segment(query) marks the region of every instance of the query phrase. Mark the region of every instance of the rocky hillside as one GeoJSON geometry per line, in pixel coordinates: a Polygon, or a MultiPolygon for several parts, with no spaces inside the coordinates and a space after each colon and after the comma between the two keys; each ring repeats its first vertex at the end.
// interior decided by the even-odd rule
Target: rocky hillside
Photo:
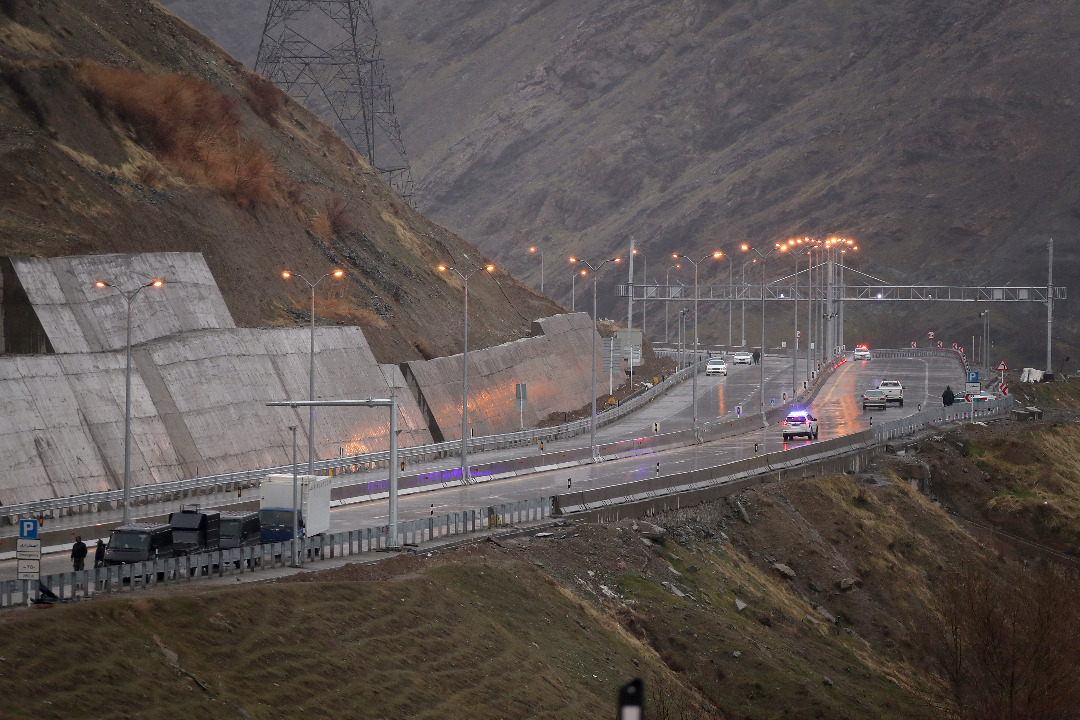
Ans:
{"type": "MultiPolygon", "coordinates": [[[[461,238],[402,203],[350,149],[318,119],[156,3],[138,0],[101,3],[73,0],[0,2],[0,176],[0,254],[41,256],[148,251],[202,251],[239,325],[308,323],[311,293],[304,283],[280,278],[286,268],[315,280],[339,266],[348,272],[343,280],[325,279],[315,294],[318,321],[362,326],[381,363],[461,352],[463,294],[460,280],[436,272],[442,262],[468,271],[487,259],[461,238]]],[[[559,307],[500,270],[471,282],[472,346],[505,342],[528,334],[531,320],[557,312],[559,307]]],[[[142,279],[112,278],[121,287],[142,279]]]]}
{"type": "MultiPolygon", "coordinates": [[[[547,250],[545,290],[569,306],[571,272],[560,262],[568,253],[597,257],[624,250],[633,236],[648,258],[650,280],[663,281],[672,251],[698,256],[745,241],[765,247],[791,236],[842,234],[860,241],[856,270],[895,284],[1046,284],[1046,238],[1056,237],[1056,283],[1066,285],[1080,274],[1080,256],[1072,239],[1080,229],[1080,194],[1071,178],[1080,150],[1075,127],[1079,118],[1067,62],[1080,38],[1080,10],[1068,0],[1027,3],[990,0],[872,3],[849,0],[659,0],[505,2],[373,0],[398,111],[419,189],[419,206],[538,287],[540,264],[525,251],[534,244],[547,250]]],[[[849,335],[876,345],[906,344],[931,329],[947,341],[967,345],[980,328],[977,309],[940,304],[849,307],[849,335]]],[[[166,2],[244,60],[253,63],[267,3],[244,0],[227,23],[208,4],[190,0],[166,2]]],[[[1035,305],[993,308],[995,346],[1014,366],[1043,360],[1045,310],[1035,305]]],[[[1064,303],[1055,354],[1076,343],[1077,315],[1064,303]]],[[[614,272],[604,275],[603,312],[622,316],[609,286],[626,278],[614,272]]],[[[703,324],[710,335],[726,324],[725,311],[705,305],[703,324]]],[[[702,282],[726,279],[728,266],[703,269],[702,282]]],[[[791,272],[790,263],[773,263],[777,276],[791,272]]],[[[850,272],[849,283],[869,280],[850,272]]],[[[691,272],[672,276],[692,283],[691,272]]]]}

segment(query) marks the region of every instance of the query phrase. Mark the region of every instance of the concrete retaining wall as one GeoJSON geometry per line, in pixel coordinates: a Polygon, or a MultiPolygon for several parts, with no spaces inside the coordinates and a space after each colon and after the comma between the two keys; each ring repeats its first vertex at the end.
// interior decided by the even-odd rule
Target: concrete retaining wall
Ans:
{"type": "MultiPolygon", "coordinates": [[[[591,386],[590,356],[594,330],[592,321],[585,312],[544,318],[533,323],[533,336],[487,349],[469,351],[469,426],[475,436],[503,433],[521,429],[521,417],[515,406],[515,387],[517,383],[526,383],[529,408],[523,412],[525,427],[534,426],[551,413],[574,410],[588,403],[591,386]]],[[[437,427],[444,440],[461,439],[461,395],[463,368],[463,354],[453,356],[406,363],[407,370],[413,377],[437,427]]],[[[601,374],[602,367],[598,360],[597,373],[601,374]]],[[[601,344],[597,336],[598,357],[601,344]]]]}
{"type": "Polygon", "coordinates": [[[236,327],[219,289],[201,253],[146,253],[42,258],[9,257],[14,272],[55,353],[72,353],[124,349],[126,344],[127,301],[115,288],[96,288],[95,281],[106,281],[127,293],[155,279],[165,279],[165,286],[141,290],[132,302],[132,343],[136,344],[186,331],[236,327]]]}
{"type": "MultiPolygon", "coordinates": [[[[265,402],[308,398],[309,329],[305,328],[268,328],[206,331],[160,340],[132,349],[131,476],[134,485],[285,464],[292,460],[291,425],[297,425],[298,458],[307,460],[307,411],[265,407],[265,402]]],[[[124,351],[59,355],[0,357],[0,502],[6,504],[122,487],[124,456],[124,351]]],[[[391,383],[404,388],[404,380],[396,366],[379,366],[359,328],[316,328],[316,397],[326,399],[389,398],[391,383]]],[[[389,448],[389,417],[385,408],[320,408],[316,410],[316,454],[319,458],[389,448]]],[[[404,445],[431,443],[431,435],[412,396],[402,389],[400,396],[399,441],[404,445]]]]}
{"type": "MultiPolygon", "coordinates": [[[[51,355],[0,355],[0,503],[8,504],[122,488],[123,482],[127,300],[114,288],[96,288],[94,282],[101,279],[127,292],[160,277],[166,285],[142,289],[132,302],[131,479],[139,485],[281,465],[292,461],[292,425],[297,425],[298,460],[307,461],[308,409],[267,408],[265,402],[308,399],[309,328],[236,328],[213,277],[200,253],[154,253],[39,259],[12,257],[4,259],[4,309],[21,320],[3,326],[28,335],[9,347],[52,349],[51,355]]],[[[529,405],[523,416],[527,428],[553,412],[577,409],[589,401],[593,323],[585,313],[549,317],[534,323],[533,337],[469,353],[469,424],[477,436],[518,430],[522,419],[515,407],[515,383],[527,384],[529,405]]],[[[460,439],[462,355],[405,364],[413,382],[407,384],[401,368],[377,363],[359,327],[316,328],[316,399],[386,398],[398,387],[400,446],[431,444],[433,428],[446,439],[460,439]]],[[[320,459],[389,449],[389,419],[385,408],[316,408],[315,455],[320,459]]]]}

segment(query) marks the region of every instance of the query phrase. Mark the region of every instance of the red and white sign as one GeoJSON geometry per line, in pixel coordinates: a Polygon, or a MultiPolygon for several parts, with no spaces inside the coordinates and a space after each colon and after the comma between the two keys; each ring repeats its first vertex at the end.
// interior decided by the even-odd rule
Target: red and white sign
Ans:
{"type": "Polygon", "coordinates": [[[797,330],[796,333],[796,338],[801,338],[802,335],[801,330],[797,330]]]}
{"type": "Polygon", "coordinates": [[[928,331],[927,334],[927,338],[931,340],[935,339],[935,332],[933,331],[928,331]]]}
{"type": "Polygon", "coordinates": [[[1008,389],[1007,384],[1003,383],[999,384],[999,389],[1002,395],[1008,395],[1008,389]]]}
{"type": "Polygon", "coordinates": [[[1009,370],[1009,369],[1005,361],[1002,359],[999,363],[996,369],[999,371],[1005,371],[1009,370]]]}
{"type": "Polygon", "coordinates": [[[938,341],[937,343],[937,347],[942,349],[943,345],[942,341],[938,341]]]}
{"type": "Polygon", "coordinates": [[[911,344],[912,349],[917,347],[917,344],[914,340],[911,344]]]}
{"type": "Polygon", "coordinates": [[[958,350],[959,349],[957,343],[953,343],[952,345],[952,349],[954,350],[958,350]]]}

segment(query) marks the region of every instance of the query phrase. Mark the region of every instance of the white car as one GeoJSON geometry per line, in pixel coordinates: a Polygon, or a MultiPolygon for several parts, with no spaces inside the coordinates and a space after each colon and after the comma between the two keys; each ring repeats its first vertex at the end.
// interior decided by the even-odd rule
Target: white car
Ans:
{"type": "Polygon", "coordinates": [[[853,353],[853,360],[857,361],[864,360],[871,360],[872,356],[869,350],[865,348],[857,348],[853,353]]]}
{"type": "Polygon", "coordinates": [[[883,380],[877,385],[877,389],[883,391],[888,402],[895,402],[902,408],[904,404],[903,393],[903,386],[899,380],[883,380]]]}
{"type": "Polygon", "coordinates": [[[782,430],[783,438],[785,442],[796,436],[804,436],[808,439],[817,439],[818,435],[818,420],[807,410],[797,410],[789,413],[782,424],[782,430]]]}
{"type": "Polygon", "coordinates": [[[741,364],[752,365],[753,363],[753,358],[750,352],[735,352],[732,357],[732,364],[737,365],[741,364]]]}
{"type": "Polygon", "coordinates": [[[705,372],[706,375],[713,375],[715,374],[727,376],[728,370],[726,361],[722,358],[710,358],[707,362],[705,372]]]}

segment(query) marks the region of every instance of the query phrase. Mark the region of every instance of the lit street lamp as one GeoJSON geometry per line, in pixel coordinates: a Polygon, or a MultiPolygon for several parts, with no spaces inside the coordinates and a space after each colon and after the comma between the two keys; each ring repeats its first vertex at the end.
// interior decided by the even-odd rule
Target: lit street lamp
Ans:
{"type": "Polygon", "coordinates": [[[541,275],[540,292],[543,293],[544,291],[544,251],[537,248],[534,246],[529,248],[529,253],[537,253],[540,255],[541,263],[541,275]]]}
{"type": "Polygon", "coordinates": [[[746,252],[751,250],[761,258],[761,339],[759,369],[759,390],[762,426],[767,428],[766,414],[764,398],[765,334],[765,270],[766,260],[774,251],[786,252],[787,246],[776,243],[774,248],[765,253],[746,244],[741,244],[741,249],[746,252]]]}
{"type": "Polygon", "coordinates": [[[95,286],[99,288],[111,287],[125,298],[127,307],[126,318],[126,359],[125,382],[125,429],[124,452],[123,495],[123,524],[127,525],[130,521],[129,501],[130,495],[130,439],[131,431],[130,427],[131,405],[131,312],[132,302],[136,295],[144,289],[150,287],[162,287],[166,282],[161,279],[155,279],[138,287],[131,291],[126,292],[114,284],[104,281],[95,281],[95,286]]]}
{"type": "Polygon", "coordinates": [[[584,270],[580,270],[580,271],[575,268],[575,271],[572,276],[572,312],[576,312],[576,278],[578,275],[585,276],[588,272],[584,270]]]}
{"type": "MultiPolygon", "coordinates": [[[[287,280],[296,277],[304,281],[310,287],[311,307],[309,366],[309,400],[314,400],[315,387],[314,362],[315,326],[315,288],[322,280],[328,277],[340,278],[344,275],[344,271],[339,269],[323,275],[317,280],[312,282],[302,275],[288,270],[282,271],[282,277],[287,280]]],[[[314,406],[310,409],[308,438],[309,442],[308,455],[308,475],[314,475],[314,421],[315,411],[314,406]]]]}
{"type": "Polygon", "coordinates": [[[697,394],[696,389],[697,385],[698,345],[698,267],[700,263],[711,257],[715,259],[723,256],[722,252],[717,251],[700,259],[696,262],[687,256],[673,253],[674,259],[682,258],[691,263],[694,267],[694,331],[695,335],[694,350],[692,361],[693,366],[692,379],[693,411],[692,426],[696,432],[697,422],[697,394]]]}
{"type": "MultiPolygon", "coordinates": [[[[610,262],[617,263],[621,261],[621,257],[609,258],[594,266],[589,262],[579,258],[572,257],[568,259],[572,263],[582,263],[592,272],[593,280],[593,311],[594,331],[592,338],[591,369],[591,402],[592,406],[590,430],[590,451],[593,459],[597,460],[595,439],[596,433],[597,416],[596,405],[596,337],[598,333],[597,318],[597,273],[606,264],[610,262]]],[[[583,269],[582,274],[586,274],[583,269]]]]}
{"type": "MultiPolygon", "coordinates": [[[[642,336],[646,336],[646,300],[648,284],[647,273],[647,259],[643,252],[635,248],[632,253],[641,257],[643,264],[643,288],[642,311],[642,336]]],[[[631,287],[631,299],[632,297],[632,285],[631,287]]]]}
{"type": "MultiPolygon", "coordinates": [[[[466,275],[455,268],[443,265],[439,265],[437,269],[441,272],[452,271],[462,279],[464,286],[464,324],[462,414],[461,461],[462,483],[469,483],[469,472],[467,456],[468,444],[468,424],[467,415],[468,395],[467,372],[468,332],[468,280],[481,269],[477,267],[466,275]]],[[[489,273],[494,272],[495,266],[490,264],[483,268],[489,273]]]]}

